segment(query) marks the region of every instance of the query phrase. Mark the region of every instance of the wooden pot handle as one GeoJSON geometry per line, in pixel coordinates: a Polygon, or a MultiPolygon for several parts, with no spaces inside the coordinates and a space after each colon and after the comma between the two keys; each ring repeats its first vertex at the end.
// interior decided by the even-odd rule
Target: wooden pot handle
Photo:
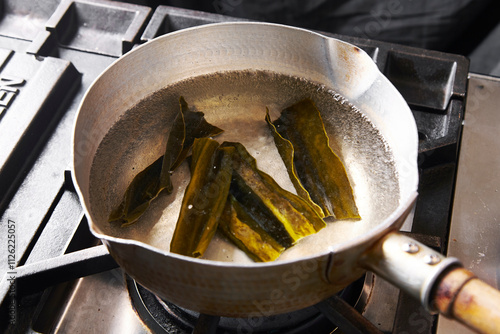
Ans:
{"type": "Polygon", "coordinates": [[[432,306],[441,313],[462,323],[472,329],[480,333],[500,333],[500,292],[478,278],[471,272],[463,268],[453,268],[444,273],[441,279],[437,283],[431,294],[432,306]]]}
{"type": "Polygon", "coordinates": [[[375,243],[360,259],[359,265],[372,271],[421,301],[422,305],[431,312],[437,311],[460,322],[479,333],[500,333],[500,292],[476,278],[474,274],[463,268],[458,259],[447,258],[426,246],[400,233],[390,232],[375,243]]]}

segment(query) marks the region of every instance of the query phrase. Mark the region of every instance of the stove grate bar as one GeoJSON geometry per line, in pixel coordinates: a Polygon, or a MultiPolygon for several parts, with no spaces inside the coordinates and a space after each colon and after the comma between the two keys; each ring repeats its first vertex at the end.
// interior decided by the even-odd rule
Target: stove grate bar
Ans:
{"type": "Polygon", "coordinates": [[[337,325],[341,332],[356,334],[382,334],[382,332],[374,325],[364,317],[353,307],[341,298],[335,295],[324,301],[317,304],[316,306],[326,318],[327,318],[333,323],[337,325]]]}
{"type": "Polygon", "coordinates": [[[15,276],[16,292],[20,295],[27,295],[34,292],[41,291],[46,288],[56,284],[113,269],[118,266],[103,244],[86,249],[70,253],[54,258],[18,267],[12,272],[7,272],[0,282],[0,308],[4,308],[8,302],[8,297],[11,281],[10,276],[15,276]]]}

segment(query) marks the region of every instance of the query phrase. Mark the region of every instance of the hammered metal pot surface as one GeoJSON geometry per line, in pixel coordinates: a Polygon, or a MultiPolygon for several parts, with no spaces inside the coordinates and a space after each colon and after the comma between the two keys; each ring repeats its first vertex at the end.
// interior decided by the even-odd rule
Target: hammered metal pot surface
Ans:
{"type": "MultiPolygon", "coordinates": [[[[256,23],[229,23],[209,25],[185,30],[160,37],[137,48],[115,62],[93,84],[82,101],[76,121],[73,142],[73,179],[87,215],[92,233],[101,238],[119,265],[137,281],[163,298],[195,311],[216,315],[244,317],[254,315],[270,315],[296,310],[316,303],[335,293],[364,273],[357,263],[360,256],[383,235],[401,226],[415,199],[418,180],[416,163],[418,138],[413,117],[403,98],[381,73],[368,55],[355,46],[308,31],[279,25],[256,23]],[[154,93],[177,82],[193,77],[227,71],[242,71],[263,70],[302,78],[332,89],[358,108],[381,133],[393,155],[399,189],[399,198],[393,209],[381,218],[362,222],[354,229],[349,223],[326,248],[317,252],[307,250],[302,255],[271,263],[227,262],[189,258],[171,253],[147,239],[136,238],[113,232],[103,217],[107,207],[91,202],[90,197],[96,186],[91,186],[91,172],[96,159],[113,126],[123,118],[126,112],[154,93]]],[[[114,147],[110,154],[131,155],[139,165],[146,166],[160,155],[165,143],[160,137],[166,133],[151,134],[152,130],[166,125],[147,125],[151,120],[137,118],[130,129],[145,127],[144,134],[123,139],[124,147],[114,147]],[[135,146],[143,148],[136,153],[131,148],[135,146]]],[[[123,183],[116,187],[103,176],[98,191],[105,193],[123,191],[133,174],[122,175],[123,183]]],[[[115,169],[123,163],[110,156],[109,161],[97,170],[107,175],[105,168],[115,169]]],[[[166,241],[172,232],[158,231],[151,225],[152,239],[164,233],[166,241]]],[[[384,194],[370,194],[371,198],[384,194]]],[[[137,235],[142,233],[137,226],[137,235]]]]}

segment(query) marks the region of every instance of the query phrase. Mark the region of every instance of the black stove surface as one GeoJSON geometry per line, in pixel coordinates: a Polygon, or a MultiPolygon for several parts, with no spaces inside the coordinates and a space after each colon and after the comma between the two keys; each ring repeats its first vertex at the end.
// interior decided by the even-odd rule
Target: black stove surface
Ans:
{"type": "MultiPolygon", "coordinates": [[[[0,243],[4,248],[0,265],[0,325],[1,330],[8,332],[33,332],[32,324],[42,313],[50,294],[46,288],[81,277],[114,269],[116,265],[103,246],[90,233],[70,176],[72,126],[80,101],[93,80],[110,64],[135,46],[172,31],[203,24],[239,20],[231,17],[164,6],[155,8],[123,2],[99,0],[38,1],[7,1],[0,24],[0,198],[0,243]]],[[[446,248],[461,126],[464,113],[469,61],[461,56],[352,37],[326,34],[357,45],[371,56],[379,68],[400,91],[412,109],[419,132],[419,159],[420,175],[419,196],[412,222],[406,225],[416,238],[442,252],[446,248]]],[[[392,318],[382,320],[374,313],[386,306],[387,298],[376,291],[371,294],[371,304],[365,307],[362,313],[384,332],[412,332],[416,323],[423,332],[432,333],[435,317],[428,315],[418,303],[395,288],[383,286],[391,292],[392,318]]]]}

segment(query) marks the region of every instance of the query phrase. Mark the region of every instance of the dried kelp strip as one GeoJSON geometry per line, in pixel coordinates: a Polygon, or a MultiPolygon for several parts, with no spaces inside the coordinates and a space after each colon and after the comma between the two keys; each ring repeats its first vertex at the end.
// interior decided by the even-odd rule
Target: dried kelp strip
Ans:
{"type": "Polygon", "coordinates": [[[122,221],[122,226],[126,226],[135,222],[145,211],[149,206],[151,201],[155,198],[163,191],[171,193],[173,189],[171,178],[172,171],[176,168],[184,161],[196,138],[203,138],[219,135],[223,130],[208,123],[205,118],[203,112],[196,112],[188,110],[188,105],[182,96],[180,98],[180,110],[173,122],[169,135],[164,155],[158,159],[144,170],[135,176],[131,183],[126,190],[122,201],[118,207],[112,211],[107,221],[122,221]]]}
{"type": "Polygon", "coordinates": [[[213,137],[223,132],[223,130],[207,122],[203,112],[194,112],[189,110],[188,105],[182,95],[179,102],[180,104],[180,111],[174,121],[170,132],[165,151],[160,179],[161,188],[171,193],[173,188],[171,181],[170,175],[186,158],[194,142],[195,138],[213,137]]]}
{"type": "Polygon", "coordinates": [[[269,111],[266,107],[266,121],[271,130],[275,143],[282,158],[284,162],[289,175],[293,185],[297,192],[297,194],[309,203],[317,213],[321,217],[325,217],[324,213],[321,207],[314,202],[311,198],[309,193],[302,185],[299,179],[295,164],[293,163],[294,153],[294,149],[292,143],[288,140],[282,137],[276,129],[274,125],[271,121],[269,114],[269,111]]]}
{"type": "Polygon", "coordinates": [[[219,148],[219,144],[215,140],[204,138],[194,140],[191,167],[191,179],[185,191],[179,216],[170,247],[170,251],[179,254],[195,257],[202,256],[217,229],[218,223],[226,202],[231,181],[233,147],[219,148]]]}
{"type": "Polygon", "coordinates": [[[162,165],[162,157],[160,157],[152,164],[135,176],[125,193],[123,200],[117,208],[110,213],[109,221],[122,220],[124,221],[122,225],[123,226],[129,225],[136,221],[148,207],[152,199],[156,197],[160,188],[160,181],[159,177],[162,165]]]}
{"type": "Polygon", "coordinates": [[[344,166],[340,159],[331,149],[321,116],[313,101],[309,99],[305,99],[283,110],[279,118],[271,123],[269,118],[268,123],[274,125],[270,128],[273,133],[277,147],[294,184],[300,181],[301,187],[295,187],[299,194],[302,187],[307,189],[311,199],[320,206],[326,216],[333,216],[338,219],[360,219],[359,213],[355,203],[352,189],[344,166]],[[281,138],[290,142],[293,147],[293,166],[289,166],[290,162],[290,151],[283,142],[281,138]]]}
{"type": "Polygon", "coordinates": [[[255,261],[265,262],[277,259],[286,248],[281,245],[260,226],[259,222],[255,221],[247,212],[245,208],[230,194],[219,222],[219,230],[231,240],[236,246],[242,250],[251,258],[255,261]]]}
{"type": "Polygon", "coordinates": [[[315,233],[327,225],[307,202],[300,197],[280,187],[271,176],[258,169],[255,159],[250,155],[242,144],[225,142],[220,147],[235,147],[233,158],[233,175],[230,189],[230,193],[253,220],[257,222],[262,229],[280,244],[285,247],[289,247],[302,238],[315,233]]]}

